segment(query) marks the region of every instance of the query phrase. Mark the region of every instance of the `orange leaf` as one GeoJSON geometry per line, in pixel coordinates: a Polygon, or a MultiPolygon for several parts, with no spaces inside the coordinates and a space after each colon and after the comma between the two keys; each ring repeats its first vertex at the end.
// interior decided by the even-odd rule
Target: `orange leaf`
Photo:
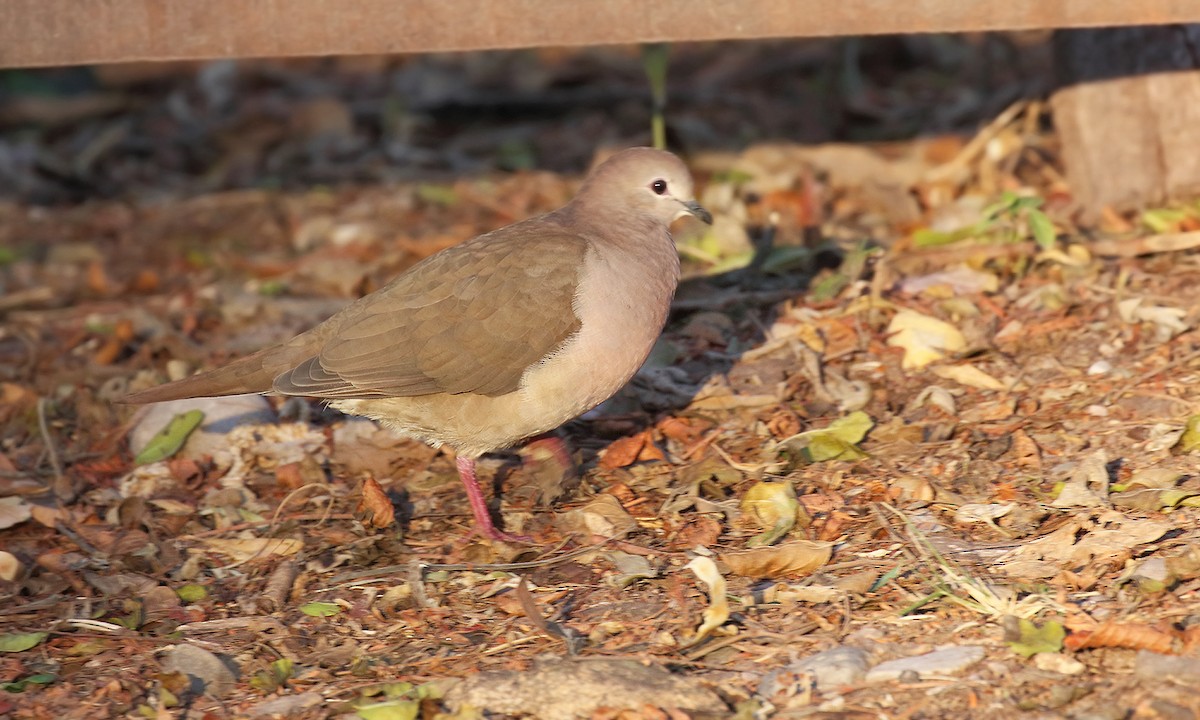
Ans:
{"type": "Polygon", "coordinates": [[[373,478],[367,478],[362,487],[361,498],[355,510],[355,515],[366,525],[370,527],[382,528],[390,526],[395,521],[393,505],[380,484],[373,478]]]}
{"type": "Polygon", "coordinates": [[[709,429],[714,425],[710,422],[693,418],[667,417],[658,424],[657,428],[665,437],[685,445],[689,445],[699,439],[709,429]]]}
{"type": "Polygon", "coordinates": [[[667,458],[663,452],[654,442],[647,440],[638,456],[637,460],[642,462],[655,461],[659,461],[666,462],[667,458]]]}
{"type": "Polygon", "coordinates": [[[647,433],[643,432],[633,436],[619,439],[610,444],[599,461],[599,466],[604,469],[614,469],[628,466],[636,462],[643,448],[647,442],[647,433]]]}
{"type": "Polygon", "coordinates": [[[299,462],[292,462],[279,465],[275,469],[276,482],[282,487],[291,490],[301,487],[304,483],[304,479],[302,475],[299,462]]]}
{"type": "Polygon", "coordinates": [[[1146,650],[1162,654],[1176,654],[1176,639],[1173,635],[1143,624],[1106,622],[1099,624],[1094,630],[1074,633],[1065,639],[1064,645],[1067,649],[1076,650],[1087,648],[1103,648],[1107,647],[1146,650]]]}

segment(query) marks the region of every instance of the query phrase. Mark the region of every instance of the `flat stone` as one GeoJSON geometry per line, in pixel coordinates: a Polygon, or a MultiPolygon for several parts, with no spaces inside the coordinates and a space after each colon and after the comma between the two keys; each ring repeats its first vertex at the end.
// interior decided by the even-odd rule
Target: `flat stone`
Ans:
{"type": "Polygon", "coordinates": [[[196,694],[205,694],[211,697],[218,698],[229,694],[236,686],[238,671],[232,660],[224,659],[209,651],[194,645],[181,644],[173,647],[166,652],[162,660],[163,670],[170,673],[180,673],[188,677],[192,691],[196,694]]]}
{"type": "Polygon", "coordinates": [[[200,427],[191,433],[186,443],[176,456],[195,459],[213,455],[218,451],[227,447],[226,436],[234,428],[244,425],[273,423],[277,419],[274,409],[264,396],[257,393],[213,398],[191,398],[152,404],[130,434],[130,447],[135,456],[139,454],[153,438],[177,416],[192,410],[199,410],[204,413],[204,419],[200,427]]]}
{"type": "Polygon", "coordinates": [[[1060,653],[1039,653],[1033,657],[1033,665],[1039,669],[1054,672],[1065,675],[1078,675],[1086,671],[1086,665],[1071,657],[1060,653]]]}
{"type": "Polygon", "coordinates": [[[1150,680],[1159,680],[1170,679],[1185,685],[1195,685],[1200,684],[1200,658],[1189,656],[1170,656],[1142,650],[1136,654],[1134,666],[1134,673],[1137,677],[1150,680]]]}
{"type": "Polygon", "coordinates": [[[293,717],[309,709],[321,706],[325,701],[322,695],[316,692],[306,692],[293,695],[286,695],[261,702],[250,708],[248,714],[252,717],[268,717],[272,716],[293,717]]]}
{"type": "Polygon", "coordinates": [[[952,675],[960,672],[983,659],[985,652],[984,648],[979,646],[952,646],[940,648],[925,654],[883,662],[868,671],[866,675],[866,682],[873,683],[892,681],[907,673],[913,673],[918,677],[933,675],[952,675]]]}
{"type": "Polygon", "coordinates": [[[818,689],[829,691],[839,687],[856,685],[862,681],[870,665],[870,656],[864,649],[851,646],[838,646],[797,660],[785,667],[771,672],[766,675],[759,687],[759,695],[770,698],[780,691],[787,691],[785,685],[801,675],[811,675],[812,681],[818,689]]]}
{"type": "Polygon", "coordinates": [[[662,667],[625,660],[570,660],[554,658],[538,662],[532,670],[483,672],[466,678],[447,692],[444,702],[454,711],[465,705],[498,714],[527,714],[540,720],[571,720],[591,717],[598,708],[623,709],[640,709],[645,706],[727,714],[729,709],[714,692],[697,681],[673,675],[662,667]]]}

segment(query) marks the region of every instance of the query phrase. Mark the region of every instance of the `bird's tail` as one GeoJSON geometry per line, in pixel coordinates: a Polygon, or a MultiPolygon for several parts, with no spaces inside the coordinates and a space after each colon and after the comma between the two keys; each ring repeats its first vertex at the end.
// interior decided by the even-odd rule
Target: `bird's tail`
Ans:
{"type": "Polygon", "coordinates": [[[306,333],[289,342],[264,349],[214,370],[129,394],[121,400],[126,403],[142,404],[198,397],[210,397],[267,392],[271,390],[275,377],[315,354],[319,348],[314,346],[313,333],[306,333]]]}

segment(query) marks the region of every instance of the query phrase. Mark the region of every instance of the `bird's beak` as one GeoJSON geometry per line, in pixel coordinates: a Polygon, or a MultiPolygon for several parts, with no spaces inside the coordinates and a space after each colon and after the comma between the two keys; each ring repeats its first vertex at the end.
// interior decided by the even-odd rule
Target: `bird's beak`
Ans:
{"type": "Polygon", "coordinates": [[[682,203],[687,213],[695,217],[705,223],[711,225],[713,221],[711,213],[704,208],[695,200],[683,201],[682,203]]]}

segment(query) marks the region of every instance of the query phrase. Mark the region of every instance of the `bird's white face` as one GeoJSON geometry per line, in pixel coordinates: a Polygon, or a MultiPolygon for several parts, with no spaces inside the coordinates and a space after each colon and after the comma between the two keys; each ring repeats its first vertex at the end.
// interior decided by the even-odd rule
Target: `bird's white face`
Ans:
{"type": "Polygon", "coordinates": [[[623,207],[651,217],[665,225],[684,215],[692,215],[707,223],[712,223],[711,215],[695,201],[693,182],[688,169],[680,159],[668,152],[647,148],[632,148],[617,153],[594,170],[580,191],[579,200],[586,204],[594,203],[610,207],[623,207]]]}
{"type": "Polygon", "coordinates": [[[675,162],[656,164],[643,168],[644,172],[639,173],[636,205],[668,224],[685,215],[691,215],[706,223],[712,223],[711,214],[695,201],[692,178],[683,165],[672,157],[675,162]]]}

